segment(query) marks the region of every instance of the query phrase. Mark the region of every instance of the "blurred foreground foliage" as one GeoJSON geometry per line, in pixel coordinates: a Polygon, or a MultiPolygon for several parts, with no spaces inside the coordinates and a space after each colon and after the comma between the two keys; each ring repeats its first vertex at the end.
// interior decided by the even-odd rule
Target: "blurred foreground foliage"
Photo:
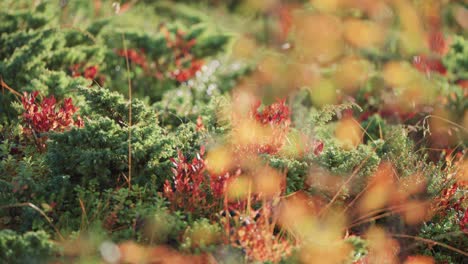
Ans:
{"type": "Polygon", "coordinates": [[[351,0],[271,1],[236,0],[230,1],[11,1],[0,2],[0,162],[0,262],[13,263],[244,263],[403,263],[462,263],[468,257],[467,146],[467,5],[457,1],[355,1],[351,0]]]}

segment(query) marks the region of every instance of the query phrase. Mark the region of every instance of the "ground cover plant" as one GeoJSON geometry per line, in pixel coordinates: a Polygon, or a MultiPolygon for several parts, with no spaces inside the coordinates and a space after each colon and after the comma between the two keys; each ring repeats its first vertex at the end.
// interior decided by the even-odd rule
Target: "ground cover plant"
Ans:
{"type": "Polygon", "coordinates": [[[49,0],[5,0],[0,2],[0,241],[0,263],[414,263],[468,263],[468,161],[466,157],[468,118],[468,19],[468,4],[464,1],[424,0],[294,0],[165,1],[49,0]]]}

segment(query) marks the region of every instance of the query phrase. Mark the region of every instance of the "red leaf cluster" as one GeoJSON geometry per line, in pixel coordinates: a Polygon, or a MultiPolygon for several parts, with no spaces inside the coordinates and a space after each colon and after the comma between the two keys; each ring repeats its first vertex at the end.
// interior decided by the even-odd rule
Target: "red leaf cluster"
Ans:
{"type": "Polygon", "coordinates": [[[175,34],[171,34],[166,30],[166,36],[167,46],[172,49],[175,59],[175,65],[176,69],[170,72],[171,77],[179,82],[184,82],[194,77],[196,73],[201,69],[203,65],[202,61],[197,59],[192,55],[191,50],[196,43],[196,39],[185,40],[185,33],[179,30],[175,34]]]}
{"type": "Polygon", "coordinates": [[[231,226],[230,231],[231,234],[230,239],[233,246],[242,248],[249,260],[261,262],[269,262],[277,263],[285,256],[290,255],[292,248],[292,244],[287,240],[273,233],[272,224],[272,211],[270,207],[265,205],[258,210],[249,210],[250,214],[242,216],[238,219],[237,223],[231,226]]]}
{"type": "MultiPolygon", "coordinates": [[[[447,71],[440,58],[434,57],[432,58],[426,55],[422,54],[413,58],[413,66],[421,72],[428,74],[431,72],[436,72],[445,75],[447,71]]],[[[448,46],[442,32],[438,30],[435,30],[429,33],[428,40],[428,44],[431,51],[436,54],[440,55],[444,55],[448,50],[448,46]]]]}
{"type": "Polygon", "coordinates": [[[464,213],[464,215],[462,219],[461,219],[459,224],[461,231],[468,234],[468,208],[467,208],[464,213]]]}
{"type": "Polygon", "coordinates": [[[222,176],[211,176],[207,174],[205,161],[203,157],[205,153],[205,148],[201,147],[195,158],[190,162],[179,150],[177,159],[171,159],[174,166],[172,169],[173,174],[173,186],[167,179],[164,185],[164,195],[171,203],[173,209],[181,209],[191,212],[210,208],[216,204],[213,200],[219,200],[224,194],[226,186],[226,182],[229,177],[227,174],[222,176]]]}
{"type": "Polygon", "coordinates": [[[322,153],[324,147],[324,143],[321,141],[317,140],[313,142],[313,149],[314,155],[318,156],[319,155],[322,153]]]}
{"type": "Polygon", "coordinates": [[[178,65],[180,67],[170,73],[171,77],[179,82],[185,82],[189,80],[195,76],[198,71],[202,68],[203,64],[203,62],[199,60],[193,60],[190,62],[190,66],[186,67],[185,68],[178,65]]]}
{"type": "Polygon", "coordinates": [[[263,124],[282,125],[289,128],[290,122],[290,112],[289,107],[285,105],[285,100],[279,100],[277,102],[265,107],[260,113],[258,110],[261,104],[259,101],[254,105],[252,111],[256,120],[263,124]]]}
{"type": "Polygon", "coordinates": [[[146,55],[145,55],[143,50],[138,51],[135,49],[131,49],[123,50],[125,49],[120,49],[116,52],[118,56],[124,57],[128,57],[129,61],[139,66],[145,70],[149,67],[148,66],[146,55]]]}
{"type": "MultiPolygon", "coordinates": [[[[437,208],[440,209],[440,215],[445,216],[448,210],[453,209],[457,211],[463,210],[462,205],[465,199],[465,196],[459,197],[461,198],[456,199],[456,193],[460,187],[456,182],[454,184],[447,188],[443,190],[440,197],[436,200],[437,204],[437,208]]],[[[465,230],[466,226],[468,223],[468,213],[465,212],[464,218],[460,220],[460,226],[461,230],[465,230]]],[[[465,231],[468,232],[468,229],[465,231]]]]}
{"type": "MultiPolygon", "coordinates": [[[[456,183],[453,184],[453,185],[448,188],[443,190],[442,192],[442,196],[440,199],[439,206],[443,208],[447,208],[453,204],[451,203],[456,193],[458,188],[458,184],[456,183]]],[[[452,206],[455,206],[455,209],[458,209],[459,203],[456,203],[452,206]]]]}
{"type": "Polygon", "coordinates": [[[461,87],[465,89],[468,89],[468,80],[460,80],[456,82],[458,83],[457,84],[461,87]]]}
{"type": "Polygon", "coordinates": [[[83,127],[83,121],[78,115],[75,121],[73,117],[78,110],[78,108],[73,105],[71,98],[66,98],[61,107],[58,107],[54,96],[44,98],[40,103],[36,101],[36,99],[40,92],[36,91],[31,94],[25,92],[22,97],[22,103],[24,111],[22,115],[23,121],[28,125],[28,129],[38,133],[53,131],[57,131],[60,132],[65,130],[72,126],[83,127]]]}
{"type": "Polygon", "coordinates": [[[435,29],[430,32],[428,36],[428,41],[430,50],[438,54],[443,55],[448,51],[448,44],[444,37],[443,32],[440,30],[435,29]]]}
{"type": "Polygon", "coordinates": [[[96,78],[98,74],[99,70],[97,65],[93,65],[86,67],[81,63],[82,64],[75,64],[70,67],[71,75],[73,77],[83,77],[87,79],[92,80],[96,79],[96,78]]]}
{"type": "Polygon", "coordinates": [[[284,144],[289,130],[291,121],[290,118],[290,111],[289,107],[285,104],[285,100],[279,100],[277,102],[265,107],[261,112],[259,110],[261,103],[259,102],[255,103],[252,109],[253,118],[263,126],[269,126],[272,130],[272,132],[268,139],[266,143],[254,147],[257,149],[257,153],[261,153],[274,154],[278,152],[284,144]]]}
{"type": "Polygon", "coordinates": [[[205,163],[200,155],[204,155],[205,150],[202,147],[199,154],[190,163],[180,150],[178,153],[178,160],[171,158],[171,160],[175,168],[172,167],[174,188],[173,188],[167,179],[164,185],[164,195],[171,203],[173,207],[180,208],[185,208],[192,213],[195,209],[195,205],[201,205],[206,203],[206,193],[203,189],[203,185],[205,181],[205,177],[204,173],[205,167],[205,163]]]}
{"type": "Polygon", "coordinates": [[[270,261],[277,262],[285,256],[290,254],[293,246],[289,240],[274,233],[275,222],[271,202],[264,200],[259,210],[252,210],[251,205],[258,204],[257,194],[253,193],[248,197],[230,201],[227,197],[229,183],[241,174],[241,169],[237,169],[236,173],[223,172],[217,174],[208,170],[204,158],[205,150],[202,146],[195,158],[190,161],[179,151],[177,159],[171,159],[174,166],[172,170],[174,175],[172,182],[166,179],[163,194],[170,202],[172,210],[182,210],[193,213],[204,213],[216,211],[222,207],[221,216],[225,226],[225,234],[229,236],[226,242],[242,249],[250,260],[259,261],[270,261]]]}
{"type": "Polygon", "coordinates": [[[186,40],[185,38],[185,34],[183,31],[179,30],[174,34],[169,33],[169,31],[165,31],[165,35],[167,42],[167,46],[172,49],[173,49],[175,58],[176,58],[176,61],[184,58],[188,56],[191,57],[191,53],[190,55],[191,49],[196,43],[195,39],[186,40]]]}
{"type": "Polygon", "coordinates": [[[166,76],[179,82],[184,82],[194,77],[197,72],[202,68],[203,62],[192,55],[191,50],[196,43],[196,39],[186,40],[185,37],[185,33],[181,31],[177,31],[176,33],[171,33],[163,28],[163,31],[165,35],[167,47],[171,49],[173,61],[162,62],[156,58],[152,63],[150,60],[145,54],[143,49],[139,50],[133,49],[120,49],[116,51],[117,56],[128,57],[129,61],[139,66],[154,77],[160,79],[166,76]]]}
{"type": "Polygon", "coordinates": [[[212,194],[215,199],[221,199],[224,195],[226,191],[227,184],[230,179],[232,179],[230,173],[223,173],[225,174],[217,175],[211,175],[210,173],[210,190],[212,194]]]}
{"type": "Polygon", "coordinates": [[[274,155],[278,153],[282,150],[286,143],[291,144],[291,149],[295,149],[297,155],[302,155],[311,150],[315,155],[319,155],[323,150],[323,142],[316,140],[311,140],[305,133],[296,138],[294,134],[293,137],[298,140],[287,140],[290,131],[291,119],[290,109],[286,104],[285,100],[278,100],[270,105],[263,106],[260,100],[249,103],[250,107],[246,111],[240,108],[239,112],[234,111],[232,116],[234,144],[233,145],[233,151],[239,156],[247,155],[268,154],[274,155]],[[251,137],[251,140],[245,140],[244,137],[251,137]]]}
{"type": "Polygon", "coordinates": [[[418,70],[421,72],[428,74],[431,72],[436,72],[445,75],[447,71],[445,67],[442,63],[440,59],[436,58],[429,58],[428,56],[424,55],[418,55],[420,56],[415,56],[413,59],[413,66],[418,70]]]}

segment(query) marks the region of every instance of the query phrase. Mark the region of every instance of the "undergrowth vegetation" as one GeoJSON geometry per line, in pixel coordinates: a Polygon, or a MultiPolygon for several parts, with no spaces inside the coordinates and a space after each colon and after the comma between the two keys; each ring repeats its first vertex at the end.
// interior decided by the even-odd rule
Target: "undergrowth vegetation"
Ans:
{"type": "Polygon", "coordinates": [[[378,0],[374,1],[335,0],[285,1],[280,0],[180,1],[53,1],[5,0],[0,3],[0,227],[0,263],[466,263],[468,256],[468,161],[466,157],[468,118],[468,78],[467,5],[461,1],[378,0]]]}

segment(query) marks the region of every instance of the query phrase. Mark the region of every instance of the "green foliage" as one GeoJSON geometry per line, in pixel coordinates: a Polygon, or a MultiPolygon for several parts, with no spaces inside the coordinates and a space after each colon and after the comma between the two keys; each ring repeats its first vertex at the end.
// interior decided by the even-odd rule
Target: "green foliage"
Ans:
{"type": "MultiPolygon", "coordinates": [[[[0,97],[0,227],[14,230],[0,230],[0,262],[17,263],[46,263],[48,258],[62,254],[59,249],[48,237],[57,238],[55,228],[68,239],[88,241],[91,254],[79,260],[91,262],[100,259],[97,248],[107,239],[117,242],[132,240],[148,245],[166,244],[189,253],[211,252],[221,260],[232,258],[234,263],[241,262],[241,254],[224,245],[224,226],[193,214],[168,210],[171,204],[161,196],[164,180],[173,185],[170,157],[176,157],[178,149],[188,157],[195,157],[202,146],[228,145],[236,124],[231,122],[231,91],[247,75],[253,72],[247,86],[261,78],[249,57],[243,62],[234,61],[222,54],[235,35],[225,24],[236,24],[233,28],[246,26],[243,15],[248,14],[249,37],[264,44],[275,37],[275,49],[296,43],[278,35],[288,26],[279,20],[290,16],[289,9],[268,8],[268,12],[246,10],[246,1],[202,1],[206,6],[188,1],[123,1],[111,8],[112,0],[94,1],[95,5],[80,1],[43,1],[9,0],[0,2],[0,78],[19,93],[39,90],[42,96],[54,95],[59,101],[71,96],[84,120],[84,127],[30,136],[23,131],[21,124],[22,107],[20,98],[4,88],[0,97]],[[43,136],[48,138],[44,146],[38,148],[37,141],[43,136]],[[186,70],[189,77],[177,78],[180,71],[186,70]],[[85,69],[91,69],[91,76],[85,76],[85,69]],[[207,15],[207,9],[220,8],[207,15]],[[131,169],[129,156],[131,142],[131,169]],[[129,91],[134,99],[128,100],[129,91]]],[[[425,149],[428,137],[415,144],[409,129],[419,129],[420,122],[409,126],[397,124],[402,119],[395,113],[396,121],[384,115],[383,106],[402,89],[390,89],[383,75],[375,71],[391,60],[410,60],[408,54],[399,54],[398,35],[396,30],[385,42],[385,52],[363,49],[358,52],[373,65],[367,80],[354,95],[338,92],[339,104],[317,107],[308,89],[289,87],[290,76],[286,76],[288,81],[258,86],[270,95],[262,100],[272,100],[271,87],[284,86],[292,91],[286,101],[291,111],[291,124],[287,139],[289,143],[302,136],[311,142],[293,142],[300,144],[323,143],[323,152],[310,150],[298,157],[295,150],[285,149],[274,155],[260,155],[264,163],[286,174],[286,192],[280,196],[303,191],[326,199],[335,194],[312,184],[311,177],[320,172],[341,184],[352,176],[352,180],[343,190],[339,202],[362,191],[382,161],[390,161],[401,178],[419,172],[427,178],[427,188],[417,196],[433,198],[452,182],[446,178],[457,171],[442,161],[434,164],[428,161],[425,149]],[[363,142],[354,148],[346,147],[334,137],[337,122],[345,112],[366,120],[360,124],[365,130],[363,142]]],[[[449,74],[421,74],[406,61],[408,68],[423,85],[435,89],[428,94],[444,98],[444,106],[454,117],[449,121],[462,123],[467,107],[466,92],[456,82],[467,79],[467,47],[465,38],[455,35],[448,53],[442,58],[449,74]]],[[[437,215],[422,225],[419,236],[449,244],[461,249],[466,248],[468,241],[458,227],[462,211],[449,210],[445,216],[437,215]]],[[[463,257],[439,246],[427,247],[421,245],[417,252],[432,256],[438,261],[462,263],[463,257]]],[[[349,262],[357,261],[369,253],[367,242],[355,235],[344,239],[354,247],[349,262]]],[[[334,61],[325,66],[313,65],[313,69],[322,78],[330,78],[336,67],[334,61]]],[[[227,208],[232,220],[243,224],[249,221],[238,208],[227,208]]],[[[220,206],[206,207],[208,219],[218,219],[220,206]]],[[[467,144],[463,133],[459,128],[458,146],[461,150],[467,144]]],[[[301,263],[299,252],[281,263],[301,263]]],[[[272,234],[288,237],[288,232],[276,226],[272,234]]],[[[306,68],[310,66],[302,57],[298,62],[306,68]]],[[[359,11],[352,10],[354,18],[364,16],[359,11]]],[[[422,111],[414,119],[428,114],[422,111]]],[[[222,199],[210,202],[222,205],[222,199]]],[[[271,206],[276,219],[275,202],[271,206]]]]}
{"type": "MultiPolygon", "coordinates": [[[[437,215],[430,221],[424,224],[421,229],[419,235],[420,237],[451,245],[456,248],[463,249],[467,247],[468,243],[468,238],[464,232],[460,229],[459,222],[463,215],[463,210],[448,209],[443,215],[437,215]]],[[[466,257],[440,246],[429,246],[425,244],[420,246],[425,255],[433,256],[437,262],[447,261],[447,263],[462,263],[466,257]]]]}
{"type": "Polygon", "coordinates": [[[110,49],[106,54],[106,68],[103,72],[110,78],[106,78],[106,85],[126,95],[128,87],[127,82],[127,78],[131,77],[134,96],[145,98],[151,103],[159,101],[164,93],[178,86],[178,82],[171,78],[169,72],[176,70],[175,62],[178,58],[175,57],[173,44],[167,34],[173,34],[184,32],[183,38],[185,42],[195,41],[195,45],[188,50],[189,54],[196,60],[203,60],[212,57],[222,50],[230,38],[224,34],[218,33],[211,29],[206,24],[200,23],[193,25],[186,26],[180,23],[160,23],[155,32],[142,32],[140,28],[128,28],[117,31],[109,26],[105,27],[102,32],[98,37],[110,49]],[[126,72],[127,67],[125,58],[118,55],[114,50],[124,50],[125,46],[128,50],[133,50],[139,53],[139,56],[147,63],[147,67],[130,62],[130,73],[126,72]]]}
{"type": "MultiPolygon", "coordinates": [[[[165,14],[165,16],[172,20],[180,21],[184,21],[188,24],[196,24],[201,22],[207,17],[203,15],[203,13],[188,6],[183,4],[171,3],[161,1],[155,5],[155,10],[160,13],[165,14]]],[[[151,0],[146,2],[152,2],[151,0]]]]}
{"type": "Polygon", "coordinates": [[[396,125],[385,125],[384,123],[380,123],[383,127],[383,143],[377,148],[377,152],[380,157],[384,160],[390,161],[396,168],[400,176],[407,176],[416,172],[419,167],[418,163],[421,157],[414,152],[414,145],[409,137],[407,132],[402,126],[396,125]]]}
{"type": "Polygon", "coordinates": [[[41,12],[37,13],[33,13],[25,10],[26,11],[20,11],[8,13],[4,12],[0,13],[0,17],[3,23],[0,27],[0,32],[11,33],[16,31],[32,29],[36,29],[40,28],[44,26],[49,22],[49,18],[45,14],[41,12]]]}
{"type": "Polygon", "coordinates": [[[286,184],[286,195],[304,189],[306,177],[308,176],[308,171],[309,167],[307,162],[294,159],[290,158],[286,158],[277,156],[267,156],[267,158],[269,165],[278,170],[287,172],[286,177],[287,175],[286,184]]]}
{"type": "MultiPolygon", "coordinates": [[[[115,26],[120,20],[116,17],[89,22],[87,29],[81,30],[74,28],[59,28],[56,19],[56,14],[62,11],[47,5],[40,5],[33,14],[28,11],[12,12],[4,11],[0,12],[3,21],[1,30],[0,43],[0,70],[3,80],[11,87],[20,92],[38,90],[44,95],[53,94],[59,99],[68,94],[78,86],[90,85],[91,81],[80,78],[72,78],[70,68],[75,65],[94,66],[99,70],[99,82],[105,81],[105,86],[126,94],[128,87],[127,78],[132,78],[133,93],[135,97],[147,98],[152,102],[159,100],[163,93],[177,86],[177,82],[169,77],[169,71],[176,70],[172,64],[175,59],[164,32],[160,30],[153,32],[143,32],[137,27],[127,27],[121,30],[115,30],[115,26]],[[124,49],[124,41],[128,49],[143,50],[148,64],[155,62],[159,64],[169,66],[162,66],[163,79],[154,78],[156,72],[149,72],[140,67],[131,65],[130,73],[126,73],[126,59],[118,55],[116,51],[124,49]]],[[[199,24],[188,29],[180,24],[167,24],[166,27],[172,32],[187,31],[186,35],[187,41],[197,38],[196,45],[190,50],[196,59],[203,59],[212,56],[221,51],[229,39],[226,35],[209,31],[207,25],[199,24]]],[[[8,93],[0,95],[0,110],[8,114],[1,120],[11,120],[16,118],[15,113],[11,112],[10,105],[14,97],[8,93]]]]}
{"type": "Polygon", "coordinates": [[[449,78],[452,80],[464,80],[468,79],[468,41],[464,37],[460,36],[455,36],[451,44],[451,47],[448,53],[443,57],[443,62],[446,67],[449,74],[449,78]]]}
{"type": "MultiPolygon", "coordinates": [[[[107,117],[113,120],[116,125],[123,126],[128,126],[129,116],[129,105],[128,100],[125,100],[123,96],[116,92],[112,92],[106,89],[78,87],[80,94],[84,95],[87,104],[83,107],[82,112],[84,116],[88,115],[90,117],[100,116],[107,117]]],[[[139,100],[132,100],[132,125],[135,125],[141,122],[146,124],[151,123],[157,124],[158,122],[155,115],[144,103],[139,100]]]]}
{"type": "Polygon", "coordinates": [[[410,139],[407,129],[400,125],[390,125],[379,115],[375,114],[362,123],[362,127],[366,129],[365,138],[368,144],[374,146],[376,153],[382,160],[391,162],[398,173],[399,177],[406,177],[416,173],[423,174],[427,182],[427,186],[425,194],[429,197],[434,197],[440,193],[442,189],[446,187],[446,172],[444,171],[442,162],[435,164],[431,162],[426,162],[427,156],[423,150],[418,153],[414,152],[416,148],[414,142],[410,139]]]}
{"type": "Polygon", "coordinates": [[[150,244],[169,244],[173,246],[181,245],[180,238],[188,224],[187,219],[179,212],[172,213],[166,208],[159,208],[158,210],[146,211],[146,214],[139,216],[144,221],[138,229],[138,241],[150,244]]]}
{"type": "Polygon", "coordinates": [[[43,231],[33,232],[28,232],[22,235],[10,230],[6,229],[4,230],[0,230],[0,258],[2,262],[14,264],[17,263],[33,263],[31,264],[47,263],[51,257],[58,252],[58,248],[54,243],[49,240],[49,236],[43,231]]]}
{"type": "Polygon", "coordinates": [[[335,124],[331,122],[331,124],[317,128],[317,138],[323,141],[324,145],[323,152],[317,156],[311,154],[311,159],[320,166],[326,169],[331,173],[338,176],[349,177],[353,174],[355,174],[346,193],[351,194],[356,194],[362,190],[367,183],[368,179],[376,170],[381,160],[381,158],[376,151],[377,147],[372,141],[371,144],[360,144],[355,148],[344,148],[340,142],[334,137],[335,124]]]}
{"type": "MultiPolygon", "coordinates": [[[[86,188],[79,186],[75,188],[76,194],[76,205],[82,203],[85,208],[75,207],[75,213],[82,215],[79,225],[75,226],[75,231],[80,228],[81,232],[87,230],[88,226],[92,227],[94,223],[100,223],[108,232],[107,236],[114,241],[124,241],[132,239],[137,239],[142,242],[153,244],[166,243],[170,240],[174,241],[185,226],[181,216],[177,214],[169,214],[164,201],[151,186],[151,183],[144,186],[133,185],[131,190],[128,188],[110,189],[100,190],[96,184],[86,188]]],[[[69,222],[65,228],[73,227],[69,222]]]]}
{"type": "Polygon", "coordinates": [[[216,223],[212,223],[207,219],[203,218],[193,222],[193,224],[186,229],[183,235],[181,249],[187,251],[196,253],[213,251],[217,245],[221,243],[221,239],[222,229],[220,225],[216,223]]]}
{"type": "Polygon", "coordinates": [[[363,122],[361,124],[362,128],[365,130],[364,138],[364,142],[375,141],[373,140],[382,139],[383,137],[383,132],[385,129],[387,125],[386,121],[379,115],[378,114],[374,114],[363,122]]]}
{"type": "Polygon", "coordinates": [[[250,72],[250,66],[239,63],[230,63],[223,61],[213,60],[205,65],[206,67],[201,70],[200,74],[191,80],[175,89],[165,92],[161,100],[152,105],[158,112],[159,116],[162,121],[161,125],[170,129],[182,124],[190,121],[195,122],[198,116],[202,116],[205,127],[210,129],[215,129],[216,123],[216,112],[220,111],[222,104],[226,104],[228,100],[222,97],[233,88],[239,78],[250,72]]]}
{"type": "Polygon", "coordinates": [[[295,93],[294,99],[291,105],[292,117],[293,122],[296,127],[304,131],[312,132],[316,128],[320,127],[334,120],[342,111],[355,108],[360,109],[358,105],[350,102],[346,102],[342,104],[338,105],[326,105],[319,109],[313,107],[310,97],[310,92],[306,89],[301,89],[296,95],[295,93]]]}
{"type": "MultiPolygon", "coordinates": [[[[95,46],[83,45],[68,45],[66,41],[67,32],[55,27],[50,14],[40,11],[33,13],[29,12],[15,12],[1,11],[0,15],[7,21],[0,37],[0,69],[2,80],[18,92],[38,90],[44,95],[53,94],[56,98],[61,99],[78,85],[88,85],[89,81],[80,78],[74,79],[68,76],[66,72],[72,64],[85,62],[92,63],[98,63],[102,61],[103,57],[102,49],[95,46]]],[[[11,93],[1,93],[0,98],[0,111],[7,114],[1,117],[2,121],[12,120],[16,119],[15,113],[11,110],[10,105],[14,98],[11,93]]]]}
{"type": "Polygon", "coordinates": [[[324,141],[325,146],[322,153],[314,159],[317,163],[319,165],[329,170],[332,174],[341,176],[346,178],[354,174],[353,179],[350,183],[350,186],[348,190],[349,194],[357,194],[366,186],[368,179],[376,170],[381,160],[381,159],[370,145],[360,145],[356,148],[347,150],[339,146],[335,140],[324,141]]]}
{"type": "MultiPolygon", "coordinates": [[[[74,128],[63,133],[57,133],[50,135],[47,152],[47,160],[53,175],[59,176],[64,175],[70,176],[72,182],[79,183],[85,186],[91,182],[96,182],[103,187],[115,186],[123,176],[128,174],[128,144],[129,130],[127,116],[128,108],[122,96],[103,89],[91,89],[80,89],[85,95],[87,106],[85,113],[94,112],[88,116],[85,127],[81,129],[74,128]]],[[[158,124],[155,115],[138,100],[134,100],[132,104],[134,112],[134,121],[131,126],[132,166],[133,181],[137,183],[145,183],[148,178],[165,177],[170,174],[168,164],[168,159],[173,156],[177,147],[174,143],[172,136],[167,134],[158,124]]]]}
{"type": "Polygon", "coordinates": [[[102,118],[88,122],[85,129],[73,129],[65,133],[51,135],[47,158],[54,175],[70,175],[73,182],[78,183],[85,184],[92,180],[98,182],[104,186],[114,185],[118,179],[110,176],[114,175],[118,175],[127,171],[126,159],[127,150],[126,145],[127,133],[123,130],[110,119],[102,117],[102,118]],[[67,155],[62,154],[67,153],[67,155]]]}
{"type": "MultiPolygon", "coordinates": [[[[0,130],[0,205],[12,205],[30,202],[40,207],[44,202],[46,196],[54,197],[61,196],[61,186],[52,188],[55,192],[51,194],[50,183],[48,178],[50,171],[46,162],[44,153],[38,152],[35,144],[30,139],[22,137],[20,126],[16,125],[1,127],[0,130]]],[[[15,208],[7,208],[0,210],[1,225],[5,227],[21,231],[36,230],[42,228],[49,229],[50,227],[39,214],[38,212],[29,207],[17,207],[15,208]]]]}
{"type": "Polygon", "coordinates": [[[368,254],[368,246],[366,241],[361,238],[357,236],[351,236],[345,239],[345,241],[353,246],[352,256],[350,262],[351,263],[358,261],[362,258],[368,254]]]}

